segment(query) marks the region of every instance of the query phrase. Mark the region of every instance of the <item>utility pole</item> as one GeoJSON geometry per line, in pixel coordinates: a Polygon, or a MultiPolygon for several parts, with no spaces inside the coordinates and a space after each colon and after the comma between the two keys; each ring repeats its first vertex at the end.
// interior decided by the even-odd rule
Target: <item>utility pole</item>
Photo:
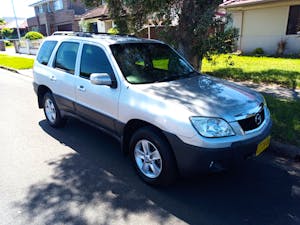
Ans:
{"type": "Polygon", "coordinates": [[[18,22],[16,15],[14,4],[13,0],[11,0],[13,11],[15,19],[17,31],[19,41],[21,39],[19,27],[18,22]]]}

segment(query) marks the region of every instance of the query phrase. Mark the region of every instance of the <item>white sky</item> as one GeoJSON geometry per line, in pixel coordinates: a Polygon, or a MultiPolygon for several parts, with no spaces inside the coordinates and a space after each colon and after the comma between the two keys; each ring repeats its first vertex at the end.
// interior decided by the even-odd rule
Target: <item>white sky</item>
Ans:
{"type": "MultiPolygon", "coordinates": [[[[22,17],[26,18],[33,17],[34,15],[34,9],[35,8],[27,6],[35,2],[37,2],[40,0],[13,0],[17,17],[24,18],[22,17]]],[[[0,0],[0,18],[5,17],[14,17],[12,5],[12,0],[0,0]]]]}

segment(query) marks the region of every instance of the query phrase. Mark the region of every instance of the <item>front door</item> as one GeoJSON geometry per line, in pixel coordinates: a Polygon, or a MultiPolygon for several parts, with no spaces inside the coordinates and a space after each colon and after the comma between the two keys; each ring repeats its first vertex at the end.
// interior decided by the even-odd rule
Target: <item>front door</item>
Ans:
{"type": "Polygon", "coordinates": [[[111,131],[115,131],[114,121],[118,116],[118,102],[120,91],[120,87],[114,88],[108,86],[100,85],[95,85],[91,83],[89,78],[92,73],[106,73],[110,75],[114,80],[114,75],[113,70],[109,61],[103,49],[96,45],[88,44],[84,44],[82,50],[79,75],[76,79],[76,109],[79,115],[84,117],[92,122],[97,124],[111,131]]]}

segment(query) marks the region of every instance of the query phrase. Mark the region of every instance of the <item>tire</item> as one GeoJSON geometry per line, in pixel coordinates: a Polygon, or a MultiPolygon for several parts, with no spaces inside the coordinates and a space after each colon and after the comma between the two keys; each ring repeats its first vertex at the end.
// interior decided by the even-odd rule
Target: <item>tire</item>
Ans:
{"type": "Polygon", "coordinates": [[[133,163],[135,169],[140,177],[147,183],[152,185],[165,186],[172,184],[176,180],[177,176],[177,168],[173,154],[173,153],[168,143],[162,135],[160,131],[151,127],[144,127],[136,131],[133,135],[130,142],[130,156],[133,163]]]}
{"type": "Polygon", "coordinates": [[[66,120],[61,116],[60,111],[51,93],[47,92],[44,96],[43,101],[43,107],[45,116],[49,125],[53,127],[61,127],[65,125],[66,120]]]}

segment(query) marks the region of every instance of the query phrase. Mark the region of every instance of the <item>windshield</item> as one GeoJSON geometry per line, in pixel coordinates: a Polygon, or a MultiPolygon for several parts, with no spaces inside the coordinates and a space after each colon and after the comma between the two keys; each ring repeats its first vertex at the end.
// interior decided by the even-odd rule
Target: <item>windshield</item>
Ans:
{"type": "Polygon", "coordinates": [[[193,68],[187,63],[173,50],[169,46],[165,44],[155,43],[127,43],[125,44],[117,44],[111,45],[111,49],[114,56],[123,74],[127,81],[133,84],[141,84],[159,82],[168,81],[185,78],[196,74],[193,68]]]}

